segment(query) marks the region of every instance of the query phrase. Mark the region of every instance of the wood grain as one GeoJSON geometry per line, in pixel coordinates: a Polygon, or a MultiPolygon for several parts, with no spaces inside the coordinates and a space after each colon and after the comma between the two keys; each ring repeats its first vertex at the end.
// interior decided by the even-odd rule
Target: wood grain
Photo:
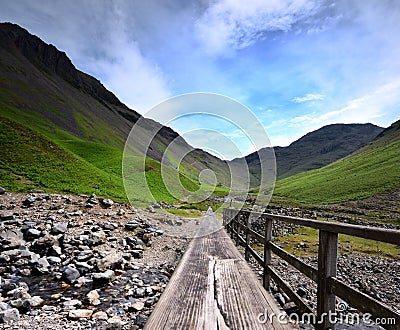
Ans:
{"type": "Polygon", "coordinates": [[[173,329],[271,329],[285,330],[295,328],[286,317],[283,322],[279,322],[278,316],[285,315],[273,298],[263,287],[224,230],[221,223],[210,212],[203,220],[198,233],[189,246],[181,260],[164,292],[145,326],[146,330],[173,329]]]}

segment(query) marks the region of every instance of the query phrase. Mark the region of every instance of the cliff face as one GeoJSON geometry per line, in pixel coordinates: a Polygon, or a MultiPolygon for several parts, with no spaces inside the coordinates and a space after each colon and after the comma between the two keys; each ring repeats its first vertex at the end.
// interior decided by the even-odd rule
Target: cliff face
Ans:
{"type": "Polygon", "coordinates": [[[0,23],[0,46],[17,56],[22,56],[26,58],[40,69],[52,74],[56,74],[76,88],[83,91],[99,100],[121,107],[125,107],[112,92],[108,91],[97,79],[78,70],[64,52],[58,50],[55,46],[46,43],[39,38],[31,34],[26,30],[15,24],[9,23],[0,23]]]}

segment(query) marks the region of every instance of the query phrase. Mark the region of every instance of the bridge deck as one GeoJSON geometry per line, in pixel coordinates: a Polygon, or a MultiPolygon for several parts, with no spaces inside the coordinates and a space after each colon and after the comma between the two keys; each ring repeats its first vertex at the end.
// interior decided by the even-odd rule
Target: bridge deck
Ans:
{"type": "Polygon", "coordinates": [[[284,324],[278,320],[278,316],[283,316],[283,312],[277,305],[274,299],[262,286],[214,215],[210,212],[204,218],[197,234],[190,244],[147,323],[145,329],[149,330],[168,329],[275,329],[281,330],[294,328],[290,323],[284,324]]]}

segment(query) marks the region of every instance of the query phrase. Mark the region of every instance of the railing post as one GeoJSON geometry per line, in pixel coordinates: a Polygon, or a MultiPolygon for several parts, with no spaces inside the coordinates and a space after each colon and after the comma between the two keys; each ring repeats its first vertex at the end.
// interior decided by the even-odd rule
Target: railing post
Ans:
{"type": "Polygon", "coordinates": [[[265,230],[264,255],[264,259],[263,280],[263,286],[268,292],[270,288],[270,276],[267,269],[271,262],[271,252],[270,248],[268,244],[272,239],[272,219],[264,216],[265,222],[265,230]]]}
{"type": "Polygon", "coordinates": [[[319,234],[318,263],[318,272],[317,305],[317,318],[316,330],[324,330],[333,329],[335,321],[335,309],[336,297],[331,291],[328,278],[336,276],[337,266],[337,256],[338,234],[321,230],[320,229],[319,234]]]}
{"type": "Polygon", "coordinates": [[[249,248],[250,242],[250,237],[251,237],[249,233],[249,229],[251,229],[251,214],[250,212],[246,218],[246,230],[245,234],[246,234],[245,238],[246,242],[245,249],[245,260],[248,261],[249,261],[250,257],[250,252],[249,248]]]}
{"type": "Polygon", "coordinates": [[[240,241],[239,240],[239,231],[240,225],[239,227],[240,220],[242,215],[240,211],[239,211],[236,218],[237,222],[236,223],[236,238],[235,242],[236,246],[239,246],[240,241]]]}

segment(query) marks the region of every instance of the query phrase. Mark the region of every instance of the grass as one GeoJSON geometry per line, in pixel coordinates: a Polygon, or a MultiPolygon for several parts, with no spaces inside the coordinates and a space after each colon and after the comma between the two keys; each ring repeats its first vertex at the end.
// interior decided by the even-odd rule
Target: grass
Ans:
{"type": "Polygon", "coordinates": [[[167,212],[175,215],[184,217],[189,218],[200,218],[204,216],[204,214],[202,211],[193,209],[188,209],[178,208],[176,209],[172,208],[166,210],[167,212]]]}
{"type": "Polygon", "coordinates": [[[86,161],[69,153],[44,137],[23,126],[4,118],[0,118],[0,138],[2,142],[0,164],[1,168],[0,175],[1,184],[8,190],[22,192],[32,189],[43,189],[49,192],[82,193],[88,194],[92,193],[122,201],[126,200],[122,183],[119,176],[103,171],[86,161]]]}
{"type": "MultiPolygon", "coordinates": [[[[353,252],[357,252],[362,253],[395,259],[400,259],[400,246],[361,238],[347,235],[339,234],[338,241],[338,249],[340,254],[347,254],[353,252]]],[[[283,249],[292,254],[298,256],[315,256],[318,252],[318,230],[306,227],[301,227],[296,229],[296,233],[292,235],[279,236],[276,240],[283,249]]]]}
{"type": "Polygon", "coordinates": [[[340,202],[348,200],[366,198],[381,192],[390,191],[400,186],[400,143],[400,139],[387,145],[368,148],[333,163],[320,169],[304,172],[282,180],[277,181],[273,197],[276,199],[286,199],[301,202],[315,204],[326,204],[340,202]]]}

